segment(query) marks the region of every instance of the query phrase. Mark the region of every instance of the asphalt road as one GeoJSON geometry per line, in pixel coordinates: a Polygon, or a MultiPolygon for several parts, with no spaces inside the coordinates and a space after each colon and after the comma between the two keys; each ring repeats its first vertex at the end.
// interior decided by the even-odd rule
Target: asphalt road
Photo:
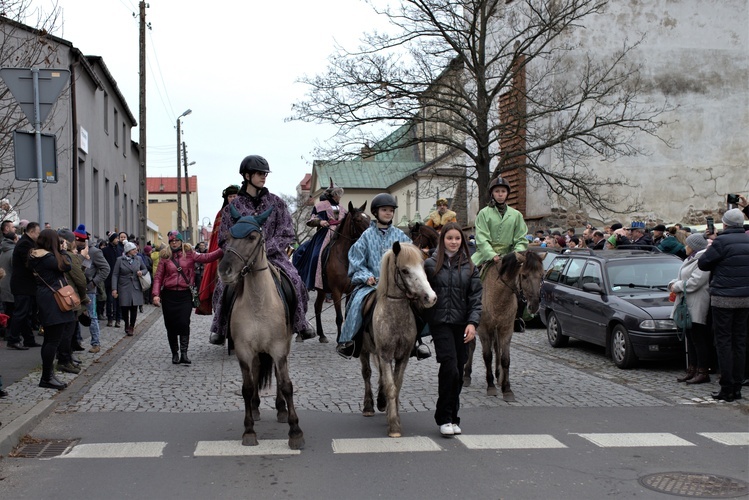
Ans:
{"type": "MultiPolygon", "coordinates": [[[[434,358],[409,364],[401,400],[403,439],[387,439],[384,414],[369,418],[361,416],[362,385],[358,361],[338,358],[332,345],[309,341],[292,345],[292,379],[306,446],[297,454],[286,447],[288,426],[275,421],[272,396],[263,397],[261,421],[256,425],[260,447],[239,447],[243,415],[237,361],[207,341],[208,317],[193,317],[192,366],[172,366],[160,317],[132,340],[112,348],[112,354],[57,397],[57,409],[30,433],[30,440],[72,440],[64,455],[52,459],[6,457],[0,461],[0,498],[460,498],[660,498],[673,497],[647,489],[638,480],[648,475],[675,471],[745,480],[749,477],[749,416],[747,403],[715,403],[707,396],[718,384],[688,387],[673,381],[683,368],[679,362],[644,364],[636,370],[618,370],[596,347],[572,341],[566,349],[551,349],[541,329],[515,335],[511,370],[516,403],[486,396],[480,355],[477,350],[473,385],[464,389],[461,409],[463,436],[449,439],[440,437],[433,419],[437,366],[434,358]]],[[[26,378],[11,387],[17,396],[23,391],[26,378]]],[[[326,329],[334,329],[326,311],[326,329]]],[[[30,395],[35,379],[28,381],[30,395]]]]}

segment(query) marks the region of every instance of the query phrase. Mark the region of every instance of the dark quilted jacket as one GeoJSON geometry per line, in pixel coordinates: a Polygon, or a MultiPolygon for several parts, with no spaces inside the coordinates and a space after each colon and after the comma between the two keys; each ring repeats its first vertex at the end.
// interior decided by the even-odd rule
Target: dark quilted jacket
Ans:
{"type": "Polygon", "coordinates": [[[482,287],[478,271],[475,266],[471,272],[469,259],[464,256],[462,264],[458,266],[457,256],[450,261],[446,260],[439,272],[435,274],[436,264],[436,256],[432,256],[425,261],[424,265],[426,274],[430,284],[437,296],[437,304],[423,312],[423,318],[430,324],[454,324],[458,325],[479,324],[482,307],[481,303],[482,287]]]}
{"type": "Polygon", "coordinates": [[[749,237],[742,228],[729,228],[721,232],[700,258],[697,265],[702,271],[712,271],[710,283],[710,294],[714,296],[733,297],[749,297],[749,237]]]}

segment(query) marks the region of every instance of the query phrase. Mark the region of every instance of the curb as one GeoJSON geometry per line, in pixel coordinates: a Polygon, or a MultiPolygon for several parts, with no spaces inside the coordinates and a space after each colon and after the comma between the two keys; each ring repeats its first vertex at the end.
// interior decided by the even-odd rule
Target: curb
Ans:
{"type": "Polygon", "coordinates": [[[27,434],[33,429],[54,410],[56,403],[54,399],[50,399],[39,402],[23,415],[15,419],[7,424],[0,427],[0,456],[7,456],[19,443],[22,437],[27,434]]]}

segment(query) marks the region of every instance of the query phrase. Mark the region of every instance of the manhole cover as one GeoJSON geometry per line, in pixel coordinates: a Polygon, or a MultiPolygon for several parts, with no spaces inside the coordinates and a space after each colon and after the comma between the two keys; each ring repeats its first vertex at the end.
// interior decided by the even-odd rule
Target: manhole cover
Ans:
{"type": "Polygon", "coordinates": [[[732,498],[749,494],[749,484],[743,481],[728,477],[708,474],[677,472],[666,472],[644,476],[639,479],[639,483],[643,486],[654,491],[692,498],[732,498]]]}
{"type": "Polygon", "coordinates": [[[9,456],[19,458],[50,458],[60,456],[76,444],[79,440],[33,440],[24,442],[15,449],[9,456]]]}

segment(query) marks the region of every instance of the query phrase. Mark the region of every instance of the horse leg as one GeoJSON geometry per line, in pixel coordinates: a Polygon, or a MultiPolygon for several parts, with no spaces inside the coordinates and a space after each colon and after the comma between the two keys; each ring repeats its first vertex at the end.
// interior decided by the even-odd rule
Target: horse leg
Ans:
{"type": "Polygon", "coordinates": [[[342,325],[344,320],[342,310],[341,299],[342,301],[342,295],[341,291],[337,290],[333,290],[332,295],[336,316],[337,336],[336,338],[338,342],[340,338],[342,325]]]}
{"type": "Polygon", "coordinates": [[[327,342],[327,338],[325,336],[322,324],[321,314],[325,296],[325,291],[316,288],[317,295],[315,300],[314,307],[316,323],[316,328],[319,336],[320,342],[327,342]]]}
{"type": "Polygon", "coordinates": [[[374,416],[373,395],[371,385],[371,373],[372,373],[369,353],[363,352],[360,354],[361,370],[365,388],[363,408],[362,414],[366,417],[370,417],[374,416]]]}
{"type": "Polygon", "coordinates": [[[252,402],[255,382],[252,378],[251,369],[244,360],[239,360],[243,378],[242,389],[242,394],[245,405],[244,432],[242,438],[242,445],[247,446],[257,446],[258,442],[254,428],[254,422],[252,408],[252,402]]]}
{"type": "Polygon", "coordinates": [[[401,429],[397,404],[397,388],[394,379],[393,369],[389,361],[380,356],[379,360],[380,376],[384,390],[387,396],[387,408],[388,436],[395,438],[401,437],[401,429]]]}
{"type": "Polygon", "coordinates": [[[511,389],[509,373],[510,365],[510,343],[513,333],[511,327],[506,335],[502,335],[499,341],[500,349],[500,358],[497,359],[501,361],[502,375],[500,381],[500,385],[503,395],[503,399],[507,402],[515,402],[514,392],[511,389]]]}
{"type": "Polygon", "coordinates": [[[288,423],[288,414],[286,401],[284,396],[281,390],[281,384],[278,382],[281,378],[278,370],[278,366],[276,364],[275,368],[275,372],[277,384],[276,385],[277,392],[276,397],[275,406],[277,413],[277,421],[280,423],[288,423]]]}
{"type": "Polygon", "coordinates": [[[256,355],[251,366],[252,382],[252,387],[251,404],[252,418],[255,420],[260,420],[261,418],[259,410],[260,402],[260,395],[261,387],[259,386],[260,374],[260,363],[259,359],[256,355]]]}
{"type": "Polygon", "coordinates": [[[467,360],[464,366],[464,370],[463,383],[464,387],[469,387],[471,384],[471,379],[473,358],[476,347],[476,340],[475,338],[470,342],[468,343],[467,350],[467,360]]]}
{"type": "Polygon", "coordinates": [[[291,450],[299,450],[303,448],[305,443],[302,430],[299,425],[299,420],[295,408],[293,400],[293,386],[289,375],[288,364],[288,360],[285,356],[274,360],[276,365],[277,379],[277,383],[281,393],[288,407],[289,439],[288,444],[291,450]]]}
{"type": "Polygon", "coordinates": [[[486,371],[487,391],[487,396],[496,396],[498,393],[494,382],[493,365],[493,353],[494,345],[496,342],[491,335],[483,337],[487,339],[487,343],[482,341],[482,355],[484,362],[486,371]]]}

